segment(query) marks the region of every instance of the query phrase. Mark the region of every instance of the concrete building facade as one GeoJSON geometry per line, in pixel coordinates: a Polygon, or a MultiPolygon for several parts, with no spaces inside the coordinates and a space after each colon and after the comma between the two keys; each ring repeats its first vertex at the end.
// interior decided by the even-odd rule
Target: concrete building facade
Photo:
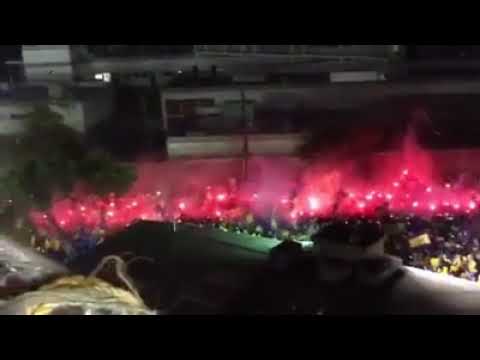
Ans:
{"type": "MultiPolygon", "coordinates": [[[[49,104],[51,109],[64,117],[65,124],[81,133],[85,133],[99,122],[107,117],[112,112],[112,103],[105,99],[99,100],[75,100],[64,104],[60,104],[53,102],[49,104]]],[[[16,136],[24,130],[25,120],[26,115],[33,110],[36,103],[19,101],[0,101],[0,136],[16,136]]]]}
{"type": "Polygon", "coordinates": [[[193,68],[208,69],[215,67],[232,73],[259,74],[275,71],[311,72],[326,71],[330,68],[343,69],[379,67],[387,61],[393,53],[400,51],[399,45],[192,45],[190,49],[182,49],[181,53],[172,50],[173,45],[163,50],[159,49],[155,52],[137,50],[146,46],[132,45],[101,46],[108,50],[92,53],[92,46],[80,45],[23,45],[22,52],[25,77],[29,81],[62,81],[93,80],[95,74],[108,72],[122,74],[143,71],[162,73],[189,70],[193,68]],[[310,64],[305,64],[306,60],[310,60],[310,64]]]}

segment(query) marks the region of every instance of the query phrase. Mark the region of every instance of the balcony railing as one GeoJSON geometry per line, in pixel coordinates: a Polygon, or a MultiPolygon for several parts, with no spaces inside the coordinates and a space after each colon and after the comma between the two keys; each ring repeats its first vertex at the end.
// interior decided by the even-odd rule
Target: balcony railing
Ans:
{"type": "Polygon", "coordinates": [[[193,45],[152,45],[148,46],[140,45],[88,45],[86,51],[92,56],[98,58],[123,58],[162,57],[174,56],[191,55],[193,54],[193,45]]]}
{"type": "Polygon", "coordinates": [[[361,57],[384,58],[388,57],[393,50],[393,45],[195,45],[195,52],[197,55],[248,56],[276,55],[291,56],[299,56],[335,58],[361,57]]]}

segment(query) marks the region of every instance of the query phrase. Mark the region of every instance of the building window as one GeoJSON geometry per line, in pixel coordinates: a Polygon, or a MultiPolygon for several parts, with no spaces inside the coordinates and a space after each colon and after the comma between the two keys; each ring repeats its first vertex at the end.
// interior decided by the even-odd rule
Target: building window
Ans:
{"type": "Polygon", "coordinates": [[[108,83],[110,83],[112,79],[112,77],[111,73],[98,73],[94,75],[95,80],[102,81],[108,83]]]}
{"type": "Polygon", "coordinates": [[[10,114],[10,119],[13,120],[22,120],[27,119],[29,115],[27,114],[10,114]]]}

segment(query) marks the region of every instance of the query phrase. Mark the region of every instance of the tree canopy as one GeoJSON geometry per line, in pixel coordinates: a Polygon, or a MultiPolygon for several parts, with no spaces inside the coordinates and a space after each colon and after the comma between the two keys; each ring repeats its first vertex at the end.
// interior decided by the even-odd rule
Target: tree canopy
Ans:
{"type": "Polygon", "coordinates": [[[88,150],[81,134],[64,123],[62,115],[54,111],[47,105],[35,106],[33,111],[27,116],[24,133],[19,136],[16,147],[17,160],[13,168],[0,182],[0,189],[4,196],[13,201],[17,207],[25,208],[48,209],[56,196],[68,196],[72,191],[77,183],[84,183],[93,194],[104,195],[111,192],[120,193],[127,191],[136,178],[136,173],[132,166],[117,163],[107,153],[93,152],[88,150]]]}

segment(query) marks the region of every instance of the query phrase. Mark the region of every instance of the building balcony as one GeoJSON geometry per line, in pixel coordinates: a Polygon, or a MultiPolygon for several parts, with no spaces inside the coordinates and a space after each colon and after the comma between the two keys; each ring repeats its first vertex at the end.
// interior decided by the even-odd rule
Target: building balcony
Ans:
{"type": "Polygon", "coordinates": [[[147,58],[195,55],[199,56],[206,55],[272,55],[342,57],[386,57],[391,53],[393,45],[153,45],[149,46],[139,45],[89,45],[87,51],[91,56],[98,58],[147,58]]]}
{"type": "Polygon", "coordinates": [[[386,58],[393,52],[393,45],[195,45],[194,49],[197,56],[207,55],[216,56],[274,56],[303,57],[345,58],[386,58]]]}

